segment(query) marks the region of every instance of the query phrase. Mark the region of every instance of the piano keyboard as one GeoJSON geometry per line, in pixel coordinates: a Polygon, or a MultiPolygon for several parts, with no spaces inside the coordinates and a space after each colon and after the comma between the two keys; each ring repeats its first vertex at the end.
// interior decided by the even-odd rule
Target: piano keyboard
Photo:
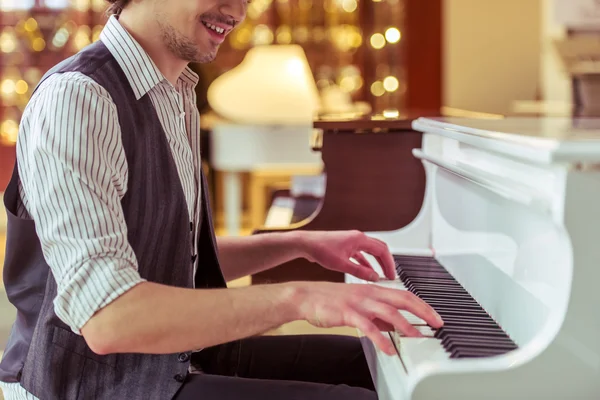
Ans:
{"type": "Polygon", "coordinates": [[[506,353],[518,347],[491,317],[469,294],[434,258],[418,256],[394,256],[398,275],[406,290],[410,291],[429,304],[444,319],[444,326],[438,330],[428,327],[424,321],[409,313],[402,312],[409,322],[416,326],[426,338],[407,338],[397,334],[394,340],[400,353],[407,352],[414,347],[414,343],[419,343],[418,347],[428,346],[428,354],[435,354],[435,358],[463,358],[488,357],[506,353]]]}

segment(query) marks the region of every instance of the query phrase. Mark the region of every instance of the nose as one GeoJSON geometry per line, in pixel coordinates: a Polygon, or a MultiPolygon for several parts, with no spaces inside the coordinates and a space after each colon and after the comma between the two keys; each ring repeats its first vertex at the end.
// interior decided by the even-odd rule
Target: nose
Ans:
{"type": "Polygon", "coordinates": [[[240,23],[245,19],[246,15],[247,4],[247,0],[223,0],[218,10],[225,15],[236,21],[236,25],[240,23]]]}

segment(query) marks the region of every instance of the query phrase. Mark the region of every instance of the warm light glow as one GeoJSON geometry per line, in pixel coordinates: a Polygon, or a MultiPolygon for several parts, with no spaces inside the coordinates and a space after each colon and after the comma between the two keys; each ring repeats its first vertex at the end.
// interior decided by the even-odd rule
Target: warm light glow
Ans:
{"type": "MultiPolygon", "coordinates": [[[[253,34],[253,43],[255,46],[262,45],[268,45],[272,43],[274,39],[273,31],[266,25],[262,24],[255,27],[253,34]]],[[[250,3],[253,4],[255,3],[250,3]]]]}
{"type": "Polygon", "coordinates": [[[35,39],[34,39],[31,45],[33,50],[37,52],[40,52],[44,50],[46,46],[46,44],[43,38],[39,37],[35,39]]]}
{"type": "Polygon", "coordinates": [[[396,77],[392,76],[387,76],[383,81],[383,86],[385,90],[389,92],[393,92],[397,90],[399,86],[399,83],[396,77]]]}
{"type": "MultiPolygon", "coordinates": [[[[311,9],[313,4],[313,1],[311,0],[299,0],[298,5],[300,10],[307,11],[311,9]]],[[[286,2],[288,1],[283,1],[286,2]]]]}
{"type": "Polygon", "coordinates": [[[17,142],[18,132],[18,125],[16,121],[12,120],[5,120],[0,126],[0,137],[1,141],[10,144],[14,144],[17,142]]]}
{"type": "Polygon", "coordinates": [[[24,27],[24,29],[29,32],[33,32],[38,28],[38,24],[37,22],[34,18],[30,18],[25,22],[24,27]]]}
{"type": "Polygon", "coordinates": [[[354,84],[353,78],[349,76],[348,76],[341,78],[340,83],[339,85],[342,90],[346,92],[350,92],[353,90],[354,84]]]}
{"type": "Polygon", "coordinates": [[[354,12],[357,8],[357,1],[355,0],[342,0],[342,9],[345,11],[349,13],[354,12]]]}
{"type": "Polygon", "coordinates": [[[292,37],[290,27],[286,25],[282,25],[277,29],[276,38],[278,43],[281,44],[290,44],[292,40],[292,37]]]}
{"type": "Polygon", "coordinates": [[[105,10],[106,6],[106,4],[104,0],[92,0],[92,7],[93,11],[98,12],[102,12],[105,10]]]}
{"type": "Polygon", "coordinates": [[[69,38],[69,31],[64,27],[63,27],[58,30],[54,36],[52,41],[52,45],[57,48],[62,48],[67,42],[69,38]]]}
{"type": "Polygon", "coordinates": [[[286,61],[286,68],[287,68],[290,75],[295,76],[302,77],[304,72],[304,68],[302,60],[301,60],[297,58],[293,58],[291,59],[286,61]]]}
{"type": "Polygon", "coordinates": [[[23,80],[18,80],[15,86],[15,92],[18,94],[22,95],[27,93],[28,87],[28,83],[23,80]]]}
{"type": "Polygon", "coordinates": [[[398,118],[399,116],[399,111],[396,109],[387,109],[383,111],[383,114],[384,118],[398,118]]]}
{"type": "Polygon", "coordinates": [[[5,79],[0,86],[0,89],[3,94],[7,94],[7,95],[11,94],[15,92],[15,82],[11,79],[5,79]]]}
{"type": "Polygon", "coordinates": [[[386,40],[390,43],[397,43],[401,38],[401,33],[397,28],[393,27],[386,29],[385,36],[386,40]]]}
{"type": "Polygon", "coordinates": [[[309,31],[307,27],[305,26],[299,26],[294,29],[293,36],[295,41],[299,43],[305,43],[309,38],[309,31]]]}
{"type": "Polygon", "coordinates": [[[72,45],[76,51],[79,51],[93,42],[91,40],[92,33],[91,28],[86,25],[81,25],[78,29],[73,39],[72,45]]]}
{"type": "Polygon", "coordinates": [[[95,42],[99,40],[100,39],[100,35],[103,29],[103,26],[101,25],[97,25],[93,28],[92,35],[92,42],[95,42]]]}
{"type": "Polygon", "coordinates": [[[90,6],[90,4],[89,0],[74,0],[73,3],[74,3],[74,7],[79,11],[80,11],[84,12],[89,10],[90,6]]]}
{"type": "Polygon", "coordinates": [[[371,36],[370,41],[371,46],[376,49],[380,49],[384,47],[385,45],[385,40],[384,36],[380,33],[376,33],[371,36]]]}
{"type": "Polygon", "coordinates": [[[250,28],[246,26],[243,26],[238,29],[233,31],[233,33],[231,36],[230,42],[233,48],[242,49],[246,47],[249,43],[252,38],[252,32],[250,28]]]}
{"type": "Polygon", "coordinates": [[[371,92],[373,95],[378,97],[383,95],[385,92],[384,86],[382,82],[380,81],[375,81],[371,86],[371,92]]]}
{"type": "Polygon", "coordinates": [[[0,50],[5,53],[10,53],[16,50],[17,40],[12,27],[6,27],[0,35],[0,50]]]}

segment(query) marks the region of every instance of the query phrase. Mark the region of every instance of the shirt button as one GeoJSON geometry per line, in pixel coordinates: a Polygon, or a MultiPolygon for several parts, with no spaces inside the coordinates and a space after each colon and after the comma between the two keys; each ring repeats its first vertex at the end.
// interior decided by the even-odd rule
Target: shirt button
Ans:
{"type": "Polygon", "coordinates": [[[185,376],[181,374],[178,374],[174,376],[174,379],[178,382],[183,383],[185,380],[185,376]]]}
{"type": "Polygon", "coordinates": [[[190,358],[188,354],[186,353],[180,353],[178,356],[178,360],[183,363],[188,361],[190,358]]]}

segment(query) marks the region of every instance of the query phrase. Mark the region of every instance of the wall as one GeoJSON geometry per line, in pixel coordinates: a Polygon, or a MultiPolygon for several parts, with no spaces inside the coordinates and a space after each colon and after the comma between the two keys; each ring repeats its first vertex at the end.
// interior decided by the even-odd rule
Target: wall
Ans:
{"type": "MultiPolygon", "coordinates": [[[[566,28],[558,22],[560,16],[556,14],[557,0],[544,0],[542,12],[542,63],[541,68],[544,93],[544,98],[549,101],[561,103],[572,103],[572,98],[571,79],[565,72],[561,61],[553,47],[553,40],[566,37],[566,28]]],[[[562,3],[568,5],[574,0],[562,0],[562,3]]]]}
{"type": "Polygon", "coordinates": [[[541,59],[542,3],[546,0],[444,0],[444,105],[476,111],[506,114],[510,112],[512,100],[534,100],[538,94],[542,95],[542,83],[540,75],[541,59]]]}

